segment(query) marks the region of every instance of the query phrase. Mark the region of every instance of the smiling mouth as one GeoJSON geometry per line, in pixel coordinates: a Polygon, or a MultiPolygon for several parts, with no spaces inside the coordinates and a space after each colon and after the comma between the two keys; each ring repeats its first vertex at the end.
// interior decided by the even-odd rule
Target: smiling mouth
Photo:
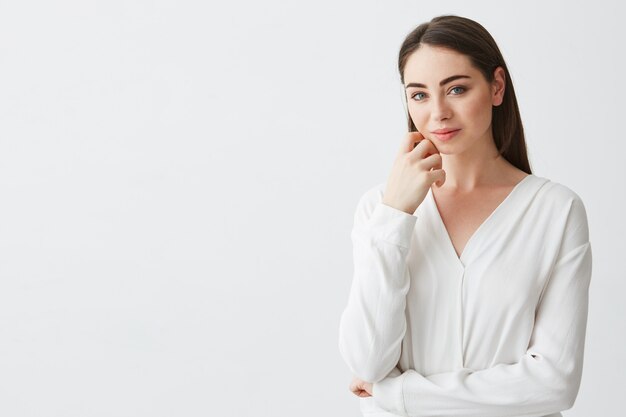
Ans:
{"type": "Polygon", "coordinates": [[[434,133],[435,137],[441,141],[445,141],[449,140],[457,134],[461,129],[456,129],[458,130],[451,130],[445,133],[434,133]]]}

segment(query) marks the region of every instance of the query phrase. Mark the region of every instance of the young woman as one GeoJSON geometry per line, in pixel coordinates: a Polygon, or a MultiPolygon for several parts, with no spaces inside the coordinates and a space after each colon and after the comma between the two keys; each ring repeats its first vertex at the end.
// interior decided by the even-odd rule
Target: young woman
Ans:
{"type": "Polygon", "coordinates": [[[509,71],[492,36],[476,21],[456,16],[439,16],[417,27],[406,38],[399,53],[399,73],[406,92],[409,127],[387,181],[364,192],[357,205],[352,232],[354,271],[348,302],[339,322],[339,351],[354,375],[350,390],[359,397],[364,416],[556,416],[573,405],[581,382],[592,260],[586,212],[580,197],[566,186],[531,173],[519,111],[509,71]]]}

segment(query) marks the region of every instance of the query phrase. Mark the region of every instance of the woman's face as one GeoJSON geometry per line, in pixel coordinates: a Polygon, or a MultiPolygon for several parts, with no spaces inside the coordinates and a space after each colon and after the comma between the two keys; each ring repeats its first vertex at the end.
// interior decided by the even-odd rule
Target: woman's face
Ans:
{"type": "Polygon", "coordinates": [[[405,89],[409,114],[417,130],[433,143],[442,154],[456,154],[493,142],[491,129],[492,107],[501,104],[504,91],[504,70],[500,67],[496,70],[494,83],[489,84],[480,72],[472,66],[468,57],[453,50],[423,44],[410,55],[404,69],[405,89]],[[461,129],[447,141],[432,132],[441,129],[461,129]],[[467,77],[448,79],[458,75],[467,77]]]}

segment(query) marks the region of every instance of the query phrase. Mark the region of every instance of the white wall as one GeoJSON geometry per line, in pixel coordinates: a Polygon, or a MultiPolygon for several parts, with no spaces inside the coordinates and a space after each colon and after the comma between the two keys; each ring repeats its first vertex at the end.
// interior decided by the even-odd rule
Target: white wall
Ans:
{"type": "Polygon", "coordinates": [[[615,415],[626,385],[625,337],[618,325],[625,314],[626,273],[622,267],[625,234],[624,97],[623,19],[616,1],[575,2],[421,1],[234,2],[216,5],[201,1],[0,1],[0,416],[189,416],[359,416],[358,399],[347,390],[351,377],[337,350],[338,320],[347,298],[352,272],[350,229],[356,201],[363,191],[386,178],[406,126],[396,60],[403,37],[418,24],[441,14],[458,14],[481,22],[495,37],[509,66],[522,112],[533,173],[566,184],[583,198],[588,212],[594,261],[584,374],[578,400],[567,416],[615,415]]]}

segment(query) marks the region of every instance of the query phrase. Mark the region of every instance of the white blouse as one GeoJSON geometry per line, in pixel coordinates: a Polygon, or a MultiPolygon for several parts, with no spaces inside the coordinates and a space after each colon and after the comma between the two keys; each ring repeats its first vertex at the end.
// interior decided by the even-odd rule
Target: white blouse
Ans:
{"type": "Polygon", "coordinates": [[[436,205],[431,188],[413,215],[383,204],[384,182],[364,192],[357,205],[351,237],[353,245],[354,273],[347,304],[339,323],[339,351],[354,376],[373,383],[373,396],[359,398],[362,414],[371,417],[414,416],[561,416],[560,411],[573,407],[581,380],[588,306],[588,293],[592,269],[592,254],[585,206],[576,193],[562,184],[531,174],[522,179],[469,239],[460,257],[456,253],[436,205]]]}

